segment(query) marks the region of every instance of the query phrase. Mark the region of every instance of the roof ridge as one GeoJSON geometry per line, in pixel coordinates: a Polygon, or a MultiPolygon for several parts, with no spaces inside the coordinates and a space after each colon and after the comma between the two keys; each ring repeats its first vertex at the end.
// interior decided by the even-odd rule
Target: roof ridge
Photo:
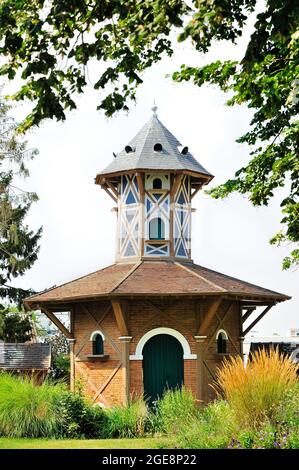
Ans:
{"type": "Polygon", "coordinates": [[[142,260],[140,261],[134,265],[132,269],[127,272],[115,286],[111,289],[110,294],[114,292],[132,273],[141,265],[143,261],[142,260]]]}
{"type": "MultiPolygon", "coordinates": [[[[170,132],[158,118],[157,116],[156,118],[160,125],[161,130],[164,136],[167,141],[167,142],[171,149],[173,147],[165,131],[165,130],[170,134],[180,143],[176,137],[170,132]]],[[[174,151],[174,156],[178,164],[180,165],[181,169],[184,169],[184,166],[180,161],[178,157],[174,151]]],[[[177,149],[177,146],[176,147],[177,149]]]]}
{"type": "Polygon", "coordinates": [[[195,276],[203,280],[207,283],[218,289],[219,289],[223,292],[227,292],[227,290],[220,286],[207,279],[200,275],[201,274],[196,273],[187,267],[182,264],[178,262],[173,263],[179,266],[183,269],[184,269],[195,276]]]}
{"type": "MultiPolygon", "coordinates": [[[[152,127],[152,122],[154,118],[158,119],[154,116],[152,116],[152,118],[144,125],[148,125],[147,126],[146,134],[143,140],[143,144],[141,150],[140,150],[138,159],[136,163],[136,167],[138,165],[141,160],[141,159],[147,138],[149,134],[149,132],[152,127]]],[[[135,139],[136,135],[134,138],[135,139]]]]}

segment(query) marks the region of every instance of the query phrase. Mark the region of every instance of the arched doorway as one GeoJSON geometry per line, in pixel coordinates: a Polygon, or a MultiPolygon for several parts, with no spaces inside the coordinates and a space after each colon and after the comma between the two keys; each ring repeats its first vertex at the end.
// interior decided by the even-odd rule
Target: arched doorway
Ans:
{"type": "Polygon", "coordinates": [[[154,401],[161,397],[166,389],[174,389],[182,386],[184,379],[184,371],[183,348],[180,342],[173,336],[166,334],[159,334],[150,338],[143,347],[143,377],[144,393],[145,397],[148,401],[149,405],[152,405],[154,401]]]}

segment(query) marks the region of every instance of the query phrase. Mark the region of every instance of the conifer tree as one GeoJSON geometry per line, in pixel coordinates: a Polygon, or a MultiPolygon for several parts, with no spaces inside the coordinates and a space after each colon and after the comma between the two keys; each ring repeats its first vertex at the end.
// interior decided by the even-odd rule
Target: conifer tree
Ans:
{"type": "MultiPolygon", "coordinates": [[[[29,176],[26,162],[37,154],[37,150],[27,148],[27,143],[17,134],[17,124],[9,114],[10,108],[0,96],[0,298],[6,302],[13,302],[20,305],[23,298],[32,292],[15,286],[17,278],[25,273],[32,265],[36,261],[39,249],[39,241],[41,234],[41,228],[34,232],[26,225],[25,219],[33,201],[37,201],[37,195],[23,190],[15,185],[16,178],[29,176]]],[[[4,311],[6,307],[2,305],[0,310],[4,311]]]]}

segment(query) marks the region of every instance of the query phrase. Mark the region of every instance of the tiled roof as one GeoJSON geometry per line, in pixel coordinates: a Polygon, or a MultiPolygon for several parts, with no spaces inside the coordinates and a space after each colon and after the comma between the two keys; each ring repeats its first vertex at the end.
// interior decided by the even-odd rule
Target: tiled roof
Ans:
{"type": "Polygon", "coordinates": [[[11,369],[30,370],[34,369],[39,370],[46,370],[50,368],[51,363],[50,344],[34,343],[6,343],[0,342],[0,369],[11,369]]]}
{"type": "Polygon", "coordinates": [[[25,303],[28,307],[33,308],[48,302],[52,303],[117,296],[136,295],[144,296],[159,295],[184,295],[193,296],[231,294],[243,299],[250,298],[258,298],[276,301],[288,300],[288,296],[254,285],[191,263],[179,263],[168,261],[143,261],[136,264],[115,264],[103,269],[78,279],[25,299],[25,303]]]}
{"type": "Polygon", "coordinates": [[[153,169],[175,171],[186,170],[202,174],[211,178],[213,177],[193,156],[189,151],[184,156],[178,147],[182,145],[176,138],[159,120],[155,114],[151,118],[128,144],[134,150],[128,154],[124,148],[116,157],[99,175],[104,175],[131,170],[138,170],[153,169]],[[162,145],[162,152],[154,152],[154,146],[157,142],[162,145]]]}

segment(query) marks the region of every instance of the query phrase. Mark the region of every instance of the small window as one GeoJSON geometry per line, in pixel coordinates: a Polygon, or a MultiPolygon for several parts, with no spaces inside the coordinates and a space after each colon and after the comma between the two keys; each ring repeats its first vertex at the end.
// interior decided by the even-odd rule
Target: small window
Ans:
{"type": "Polygon", "coordinates": [[[225,354],[227,351],[227,342],[228,338],[226,333],[223,331],[219,331],[216,337],[217,341],[217,353],[220,354],[225,354]]]}
{"type": "Polygon", "coordinates": [[[162,150],[162,144],[160,143],[156,143],[154,146],[154,151],[157,152],[161,152],[162,150]]]}
{"type": "Polygon", "coordinates": [[[162,180],[159,178],[155,178],[153,181],[153,189],[162,189],[162,180]]]}
{"type": "Polygon", "coordinates": [[[163,220],[160,217],[152,219],[149,223],[149,239],[154,240],[165,240],[165,225],[163,220]]]}
{"type": "Polygon", "coordinates": [[[96,334],[93,339],[93,355],[103,355],[104,353],[104,344],[102,335],[98,334],[96,334]]]}
{"type": "Polygon", "coordinates": [[[125,146],[125,149],[126,153],[132,153],[133,152],[133,148],[129,145],[125,146]]]}

